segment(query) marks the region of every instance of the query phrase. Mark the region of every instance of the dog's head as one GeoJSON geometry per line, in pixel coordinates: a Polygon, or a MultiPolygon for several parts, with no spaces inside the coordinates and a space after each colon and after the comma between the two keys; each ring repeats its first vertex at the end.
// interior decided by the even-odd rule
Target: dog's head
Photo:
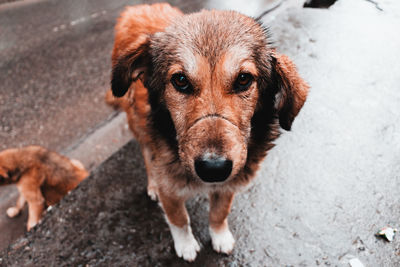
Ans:
{"type": "Polygon", "coordinates": [[[3,184],[7,184],[9,179],[8,171],[4,168],[5,167],[0,166],[0,185],[3,184]]]}
{"type": "Polygon", "coordinates": [[[13,151],[12,149],[7,149],[0,152],[0,185],[3,185],[11,183],[13,178],[13,173],[11,172],[15,169],[11,168],[10,167],[10,163],[13,151]]]}
{"type": "Polygon", "coordinates": [[[305,101],[308,87],[299,77],[293,64],[284,56],[280,55],[270,46],[266,29],[253,19],[233,11],[202,11],[198,13],[183,16],[171,23],[165,30],[145,36],[136,44],[136,48],[131,50],[119,58],[113,67],[112,80],[112,89],[115,96],[123,96],[134,80],[140,79],[148,89],[154,125],[172,146],[176,146],[180,160],[193,176],[197,176],[206,182],[221,182],[234,177],[242,170],[248,159],[248,147],[257,134],[255,131],[264,132],[277,118],[282,128],[289,130],[294,119],[305,101]]]}

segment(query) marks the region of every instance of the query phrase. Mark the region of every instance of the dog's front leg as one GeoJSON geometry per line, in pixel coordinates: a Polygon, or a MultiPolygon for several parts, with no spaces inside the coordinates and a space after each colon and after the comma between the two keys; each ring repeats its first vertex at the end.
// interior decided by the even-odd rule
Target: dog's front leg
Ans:
{"type": "Polygon", "coordinates": [[[28,231],[36,225],[40,220],[42,216],[42,214],[44,210],[44,205],[45,201],[39,189],[35,192],[31,192],[33,193],[28,195],[30,196],[26,196],[28,204],[28,209],[29,213],[28,217],[27,228],[28,231]]]}
{"type": "Polygon", "coordinates": [[[210,194],[210,201],[209,224],[209,229],[213,247],[215,251],[222,253],[229,254],[233,249],[235,241],[229,229],[227,218],[230,212],[231,207],[234,196],[234,193],[228,192],[214,192],[210,194]]]}
{"type": "Polygon", "coordinates": [[[147,186],[147,193],[150,198],[154,201],[158,200],[157,199],[157,184],[155,180],[153,168],[153,164],[152,160],[153,156],[150,148],[143,145],[142,152],[145,164],[147,176],[148,185],[147,186]]]}
{"type": "Polygon", "coordinates": [[[178,197],[169,195],[164,192],[161,188],[159,191],[159,196],[160,202],[165,213],[167,222],[169,225],[172,236],[174,241],[174,245],[177,255],[187,261],[194,261],[196,257],[197,253],[201,249],[198,243],[194,237],[190,225],[190,221],[185,205],[185,199],[178,197]]]}
{"type": "Polygon", "coordinates": [[[36,225],[40,220],[42,216],[42,213],[44,209],[45,200],[41,192],[39,183],[37,185],[37,179],[30,179],[30,175],[34,176],[38,174],[30,173],[20,178],[20,180],[17,185],[17,187],[21,194],[28,204],[28,216],[27,229],[28,231],[36,225]]]}

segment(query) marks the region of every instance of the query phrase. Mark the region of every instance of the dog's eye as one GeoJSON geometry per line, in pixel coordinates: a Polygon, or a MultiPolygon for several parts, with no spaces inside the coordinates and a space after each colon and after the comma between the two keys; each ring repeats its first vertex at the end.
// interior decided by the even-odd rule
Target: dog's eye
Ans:
{"type": "Polygon", "coordinates": [[[237,92],[241,92],[247,90],[252,83],[254,79],[252,75],[248,73],[240,73],[237,78],[234,84],[234,91],[237,92]]]}
{"type": "Polygon", "coordinates": [[[188,94],[192,92],[192,87],[190,83],[184,74],[180,73],[177,73],[172,76],[171,81],[172,85],[174,86],[176,90],[183,93],[188,94]]]}

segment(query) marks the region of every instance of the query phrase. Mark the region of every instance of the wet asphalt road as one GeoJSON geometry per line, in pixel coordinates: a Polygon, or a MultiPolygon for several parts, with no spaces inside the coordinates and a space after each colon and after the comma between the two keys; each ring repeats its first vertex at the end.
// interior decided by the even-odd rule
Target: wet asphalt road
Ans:
{"type": "MultiPolygon", "coordinates": [[[[236,198],[229,220],[237,243],[233,255],[226,257],[211,252],[207,228],[207,201],[202,198],[190,202],[189,207],[194,233],[203,242],[203,251],[196,262],[197,266],[229,264],[233,266],[309,266],[322,265],[347,266],[350,259],[357,257],[367,266],[398,266],[400,262],[400,238],[391,243],[375,237],[374,233],[381,227],[388,225],[400,228],[400,64],[400,36],[396,35],[400,21],[400,4],[394,0],[380,2],[381,11],[367,0],[338,1],[330,10],[303,9],[290,4],[264,18],[265,23],[270,26],[279,51],[288,54],[297,64],[300,72],[312,87],[308,100],[290,132],[284,133],[266,159],[253,186],[236,198]]],[[[178,266],[184,264],[174,254],[168,230],[157,207],[145,197],[144,173],[136,145],[132,143],[107,162],[86,182],[47,217],[41,226],[4,253],[3,262],[9,265],[69,263],[75,265],[139,264],[156,266],[168,264],[178,266]],[[60,246],[66,245],[65,251],[60,252],[60,246]]]]}
{"type": "Polygon", "coordinates": [[[26,1],[0,6],[0,79],[2,83],[0,87],[0,148],[25,145],[34,143],[59,151],[69,146],[112,114],[112,110],[104,105],[103,94],[108,89],[110,66],[110,52],[112,47],[113,25],[119,11],[127,1],[51,1],[26,1]]]}

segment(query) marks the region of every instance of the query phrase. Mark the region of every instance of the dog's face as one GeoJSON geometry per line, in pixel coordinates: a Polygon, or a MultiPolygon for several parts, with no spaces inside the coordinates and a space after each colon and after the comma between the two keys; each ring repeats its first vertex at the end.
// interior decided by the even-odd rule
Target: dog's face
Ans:
{"type": "Polygon", "coordinates": [[[265,29],[252,19],[236,12],[224,11],[202,11],[202,12],[184,16],[173,23],[163,31],[150,36],[137,46],[136,50],[122,59],[113,69],[112,90],[117,95],[125,93],[133,79],[141,78],[148,89],[154,116],[161,112],[167,113],[162,118],[170,123],[176,143],[179,159],[193,177],[197,177],[206,182],[222,182],[234,178],[243,168],[247,162],[248,149],[255,127],[253,119],[256,113],[265,112],[265,121],[272,122],[274,116],[278,115],[283,128],[289,129],[294,117],[298,111],[293,105],[296,101],[290,88],[284,88],[285,79],[280,72],[274,50],[269,46],[265,29]],[[289,96],[290,108],[286,103],[289,96]],[[121,70],[129,73],[122,75],[121,70]]]}
{"type": "Polygon", "coordinates": [[[203,12],[188,16],[172,25],[163,32],[155,34],[151,43],[151,50],[154,60],[163,70],[163,82],[165,86],[162,97],[166,107],[170,114],[176,130],[180,160],[192,174],[207,182],[221,182],[236,175],[243,167],[246,161],[247,153],[247,145],[249,140],[251,127],[251,119],[255,111],[259,96],[259,90],[257,82],[259,77],[254,46],[259,45],[266,46],[264,32],[254,21],[237,13],[203,12]],[[229,20],[234,14],[237,20],[229,20]]]}
{"type": "Polygon", "coordinates": [[[210,182],[224,181],[227,177],[236,175],[246,162],[247,150],[247,144],[250,136],[251,120],[258,100],[257,75],[257,69],[249,51],[243,48],[233,47],[221,52],[214,64],[210,62],[214,58],[204,55],[196,55],[191,59],[180,59],[168,68],[166,78],[167,82],[164,94],[165,104],[171,115],[176,130],[180,159],[188,169],[205,181],[210,182]]]}

